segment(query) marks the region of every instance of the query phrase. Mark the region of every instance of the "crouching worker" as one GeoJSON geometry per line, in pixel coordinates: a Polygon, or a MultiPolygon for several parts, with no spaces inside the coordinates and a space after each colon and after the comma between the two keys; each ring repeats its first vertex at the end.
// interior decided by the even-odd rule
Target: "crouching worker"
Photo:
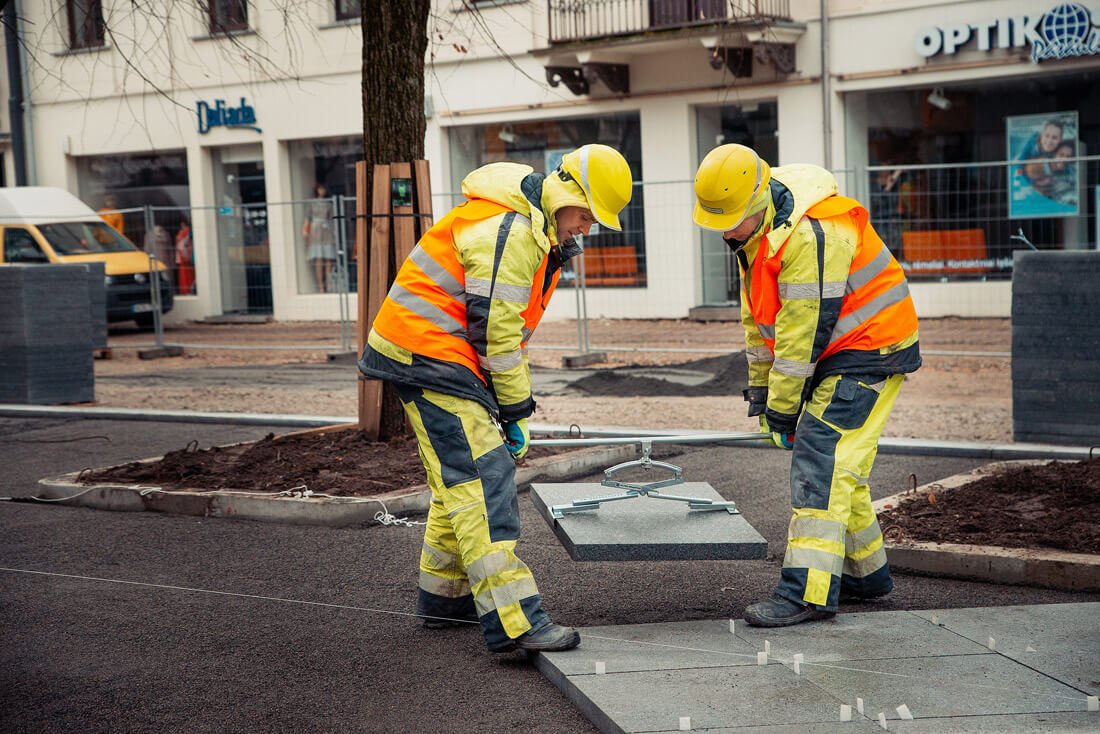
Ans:
{"type": "Polygon", "coordinates": [[[795,165],[771,169],[752,149],[734,144],[717,147],[704,158],[696,175],[694,222],[701,227],[720,232],[739,261],[742,287],[741,311],[747,346],[749,416],[760,416],[761,427],[776,445],[793,451],[790,476],[792,511],[781,577],[771,598],[747,607],[744,620],[755,626],[776,627],[834,616],[840,599],[884,596],[893,587],[880,529],[872,507],[868,481],[882,432],[905,376],[920,367],[917,317],[902,269],[869,223],[867,210],[854,200],[840,196],[834,175],[814,165],[795,165]]]}
{"type": "Polygon", "coordinates": [[[581,250],[573,238],[588,233],[594,222],[619,231],[619,214],[632,196],[632,177],[624,156],[606,145],[586,145],[565,155],[559,168],[545,176],[527,166],[508,162],[489,164],[470,173],[461,185],[467,201],[451,210],[424,235],[400,269],[373,326],[358,367],[364,375],[394,383],[415,431],[432,495],[421,556],[417,613],[433,629],[477,621],[491,652],[568,650],[580,644],[577,630],[550,622],[531,571],[515,552],[520,529],[514,461],[526,455],[529,442],[527,420],[535,409],[525,348],[554,291],[563,265],[581,250]]]}

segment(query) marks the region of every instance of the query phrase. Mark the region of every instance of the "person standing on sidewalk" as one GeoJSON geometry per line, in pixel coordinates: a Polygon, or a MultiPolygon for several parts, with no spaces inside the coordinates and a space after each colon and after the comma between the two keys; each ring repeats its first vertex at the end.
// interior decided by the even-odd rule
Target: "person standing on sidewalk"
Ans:
{"type": "Polygon", "coordinates": [[[790,476],[792,512],[780,581],[771,598],[745,608],[745,621],[754,626],[779,627],[834,616],[841,598],[874,598],[891,592],[893,585],[868,483],[879,440],[905,376],[921,366],[916,313],[903,271],[869,222],[868,211],[855,200],[839,195],[834,175],[815,165],[792,165],[773,169],[749,147],[730,144],[713,149],[700,164],[694,184],[697,199],[692,218],[699,227],[720,232],[739,260],[742,288],[741,313],[747,343],[749,416],[760,416],[760,426],[777,446],[793,451],[790,476]]]}
{"type": "Polygon", "coordinates": [[[565,154],[558,169],[545,176],[522,164],[491,163],[468,174],[461,186],[467,201],[451,210],[424,235],[400,269],[370,331],[358,368],[366,376],[394,383],[417,438],[432,495],[421,555],[417,613],[431,629],[477,620],[490,651],[571,649],[580,643],[578,631],[550,622],[529,567],[514,553],[520,530],[514,462],[526,454],[529,442],[527,419],[535,409],[525,348],[554,291],[562,265],[581,250],[573,238],[587,234],[594,223],[620,231],[619,215],[632,195],[632,176],[624,156],[608,146],[591,144],[565,154]]]}

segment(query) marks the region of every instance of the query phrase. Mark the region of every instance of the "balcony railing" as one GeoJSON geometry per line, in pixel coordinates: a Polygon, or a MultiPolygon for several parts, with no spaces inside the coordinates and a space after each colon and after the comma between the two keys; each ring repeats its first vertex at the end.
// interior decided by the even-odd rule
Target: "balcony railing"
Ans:
{"type": "Polygon", "coordinates": [[[548,0],[550,24],[550,43],[558,43],[633,35],[646,32],[725,23],[747,23],[790,20],[789,0],[753,0],[735,3],[730,0],[548,0]]]}

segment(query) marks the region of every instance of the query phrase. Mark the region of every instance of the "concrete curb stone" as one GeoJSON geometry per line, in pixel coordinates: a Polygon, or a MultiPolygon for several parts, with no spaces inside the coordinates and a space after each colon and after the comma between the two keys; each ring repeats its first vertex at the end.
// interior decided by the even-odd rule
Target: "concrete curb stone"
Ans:
{"type": "MultiPolygon", "coordinates": [[[[1100,591],[1100,556],[1044,549],[1014,548],[902,540],[892,541],[886,540],[885,547],[890,565],[895,569],[931,575],[1004,584],[1024,585],[1073,591],[1100,591]]],[[[980,479],[1023,466],[1046,464],[1038,459],[997,462],[872,502],[875,513],[895,507],[904,501],[934,492],[941,494],[980,479]]]]}
{"type": "MultiPolygon", "coordinates": [[[[169,490],[154,485],[105,483],[91,485],[78,481],[81,472],[71,472],[60,476],[40,479],[40,500],[66,505],[116,511],[151,511],[205,517],[220,517],[281,523],[341,527],[379,523],[378,514],[384,511],[392,515],[427,512],[432,494],[426,485],[398,489],[371,497],[336,497],[314,496],[299,492],[297,496],[275,496],[271,494],[244,491],[191,489],[169,490]]],[[[634,445],[582,449],[563,454],[530,459],[516,469],[516,483],[522,492],[535,480],[566,479],[592,473],[636,454],[634,445]]],[[[142,460],[144,464],[159,461],[161,457],[142,460]]]]}

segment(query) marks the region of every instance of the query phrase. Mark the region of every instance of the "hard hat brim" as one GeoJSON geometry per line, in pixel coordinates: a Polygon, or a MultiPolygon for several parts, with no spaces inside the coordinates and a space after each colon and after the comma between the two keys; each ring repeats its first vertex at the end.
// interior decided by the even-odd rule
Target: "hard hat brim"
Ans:
{"type": "Polygon", "coordinates": [[[693,220],[695,224],[701,228],[722,233],[735,228],[745,220],[745,215],[740,216],[723,214],[717,214],[708,211],[701,206],[697,201],[694,207],[693,214],[693,220]]]}
{"type": "Polygon", "coordinates": [[[617,231],[622,231],[622,227],[618,215],[610,211],[593,205],[590,210],[597,221],[602,226],[617,231]]]}

